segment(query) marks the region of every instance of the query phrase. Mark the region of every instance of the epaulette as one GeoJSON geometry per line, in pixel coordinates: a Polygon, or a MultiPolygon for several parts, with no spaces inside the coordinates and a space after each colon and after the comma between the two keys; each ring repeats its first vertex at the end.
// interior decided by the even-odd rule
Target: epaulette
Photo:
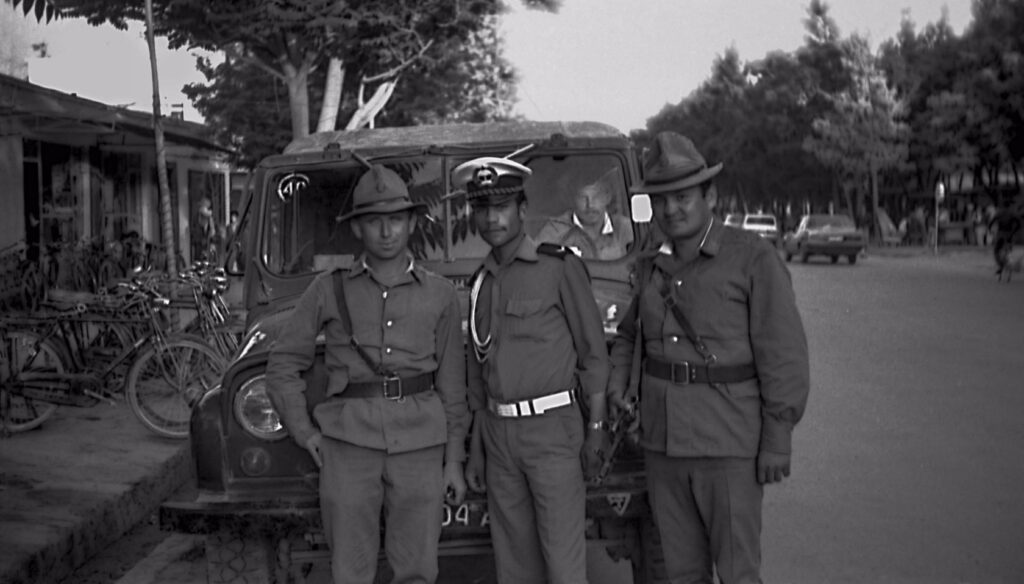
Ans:
{"type": "Polygon", "coordinates": [[[546,255],[562,259],[568,255],[573,253],[571,249],[566,246],[546,242],[538,244],[537,252],[546,255]]]}

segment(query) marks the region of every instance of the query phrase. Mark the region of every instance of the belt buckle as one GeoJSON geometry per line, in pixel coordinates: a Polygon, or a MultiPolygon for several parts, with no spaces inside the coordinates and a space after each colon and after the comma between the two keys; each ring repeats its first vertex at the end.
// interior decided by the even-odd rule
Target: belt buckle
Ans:
{"type": "Polygon", "coordinates": [[[680,363],[674,364],[672,368],[672,382],[675,383],[685,385],[692,383],[692,376],[694,372],[689,361],[684,361],[680,363]],[[677,374],[677,369],[681,364],[683,374],[681,380],[677,374]]]}
{"type": "Polygon", "coordinates": [[[394,401],[402,401],[404,397],[402,389],[402,379],[397,375],[389,375],[384,377],[382,381],[383,397],[386,399],[394,401]],[[390,389],[393,385],[397,387],[397,393],[392,393],[390,389]]]}
{"type": "Polygon", "coordinates": [[[519,409],[516,404],[513,403],[507,404],[499,402],[495,402],[495,413],[501,417],[519,417],[520,413],[519,409]]]}

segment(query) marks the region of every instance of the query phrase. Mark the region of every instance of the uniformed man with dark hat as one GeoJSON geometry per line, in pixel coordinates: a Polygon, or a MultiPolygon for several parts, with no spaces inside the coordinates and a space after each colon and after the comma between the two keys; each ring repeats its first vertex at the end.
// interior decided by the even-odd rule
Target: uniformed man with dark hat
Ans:
{"type": "Polygon", "coordinates": [[[603,327],[584,263],[566,248],[535,242],[523,231],[527,205],[523,181],[531,174],[530,168],[506,158],[482,157],[462,164],[452,171],[454,184],[465,189],[476,228],[493,249],[471,281],[470,318],[469,401],[473,416],[472,448],[465,475],[471,488],[486,492],[499,583],[586,583],[585,478],[581,454],[589,477],[597,474],[607,442],[605,423],[605,391],[609,368],[603,327]],[[589,407],[585,423],[577,400],[584,400],[589,407]]]}
{"type": "Polygon", "coordinates": [[[366,250],[349,271],[336,270],[319,275],[300,298],[272,350],[267,367],[268,393],[292,437],[309,452],[320,467],[320,499],[324,528],[331,551],[334,583],[373,583],[377,565],[382,510],[386,510],[385,551],[396,582],[435,583],[438,573],[437,557],[445,490],[451,489],[450,503],[460,503],[466,490],[462,469],[469,415],[466,405],[465,364],[460,308],[452,282],[417,265],[407,247],[417,219],[406,185],[394,171],[375,164],[355,184],[352,211],[338,218],[351,221],[351,228],[366,250]],[[313,422],[307,413],[303,372],[312,367],[319,333],[326,335],[325,363],[328,373],[327,399],[314,407],[313,422]]]}
{"type": "Polygon", "coordinates": [[[804,412],[809,390],[808,348],[789,273],[774,247],[754,233],[723,225],[712,213],[718,196],[713,180],[723,165],[709,166],[688,137],[672,132],[661,132],[644,160],[645,182],[633,191],[650,194],[654,218],[667,239],[654,256],[637,262],[638,291],[621,322],[612,350],[613,370],[608,389],[610,401],[616,410],[634,408],[627,387],[634,362],[641,365],[639,403],[642,446],[645,450],[648,495],[661,538],[669,582],[712,583],[716,572],[721,584],[760,583],[760,543],[763,485],[780,481],[790,473],[791,433],[804,412]]]}

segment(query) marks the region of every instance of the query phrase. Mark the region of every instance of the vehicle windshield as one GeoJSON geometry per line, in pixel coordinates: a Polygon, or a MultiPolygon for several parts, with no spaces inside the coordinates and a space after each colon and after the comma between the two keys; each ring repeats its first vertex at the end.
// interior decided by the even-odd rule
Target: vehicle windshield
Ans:
{"type": "MultiPolygon", "coordinates": [[[[534,172],[525,184],[528,207],[525,230],[536,239],[570,246],[583,257],[600,260],[616,260],[626,255],[635,238],[628,217],[627,188],[619,157],[607,154],[539,156],[525,162],[534,172]]],[[[352,208],[351,191],[365,167],[346,162],[342,165],[320,165],[278,172],[269,176],[261,254],[269,270],[281,274],[294,275],[350,265],[363,249],[348,224],[337,220],[352,208]]],[[[379,161],[406,180],[412,200],[428,205],[410,241],[410,249],[418,260],[482,258],[491,250],[475,230],[465,198],[444,199],[444,157],[439,156],[379,161]]],[[[471,158],[463,157],[449,160],[449,169],[471,158]]]]}
{"type": "Polygon", "coordinates": [[[774,227],[776,224],[775,218],[771,216],[748,216],[745,220],[745,225],[765,226],[774,227]]]}
{"type": "Polygon", "coordinates": [[[813,216],[809,217],[806,226],[807,229],[842,228],[851,228],[855,227],[852,219],[844,215],[832,215],[828,216],[813,216]]]}

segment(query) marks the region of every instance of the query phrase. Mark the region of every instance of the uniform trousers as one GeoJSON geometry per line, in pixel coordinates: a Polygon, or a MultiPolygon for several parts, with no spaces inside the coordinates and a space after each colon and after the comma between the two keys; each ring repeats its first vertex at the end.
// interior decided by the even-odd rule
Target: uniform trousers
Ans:
{"type": "Polygon", "coordinates": [[[325,534],[331,550],[333,581],[340,584],[372,584],[376,572],[380,543],[380,524],[382,509],[385,517],[385,554],[394,573],[393,584],[434,583],[438,574],[437,557],[443,510],[443,445],[397,454],[361,447],[324,436],[321,448],[323,463],[320,476],[320,501],[325,534]]]}
{"type": "Polygon", "coordinates": [[[648,450],[645,457],[649,499],[661,539],[669,581],[673,584],[712,584],[715,569],[721,584],[760,584],[760,546],[763,488],[756,480],[756,458],[679,458],[648,450]]]}
{"type": "Polygon", "coordinates": [[[495,556],[498,584],[586,584],[585,504],[586,496],[580,456],[583,442],[583,421],[578,407],[570,405],[535,416],[516,418],[500,418],[490,414],[486,415],[482,433],[486,457],[486,478],[490,526],[495,556]]]}

